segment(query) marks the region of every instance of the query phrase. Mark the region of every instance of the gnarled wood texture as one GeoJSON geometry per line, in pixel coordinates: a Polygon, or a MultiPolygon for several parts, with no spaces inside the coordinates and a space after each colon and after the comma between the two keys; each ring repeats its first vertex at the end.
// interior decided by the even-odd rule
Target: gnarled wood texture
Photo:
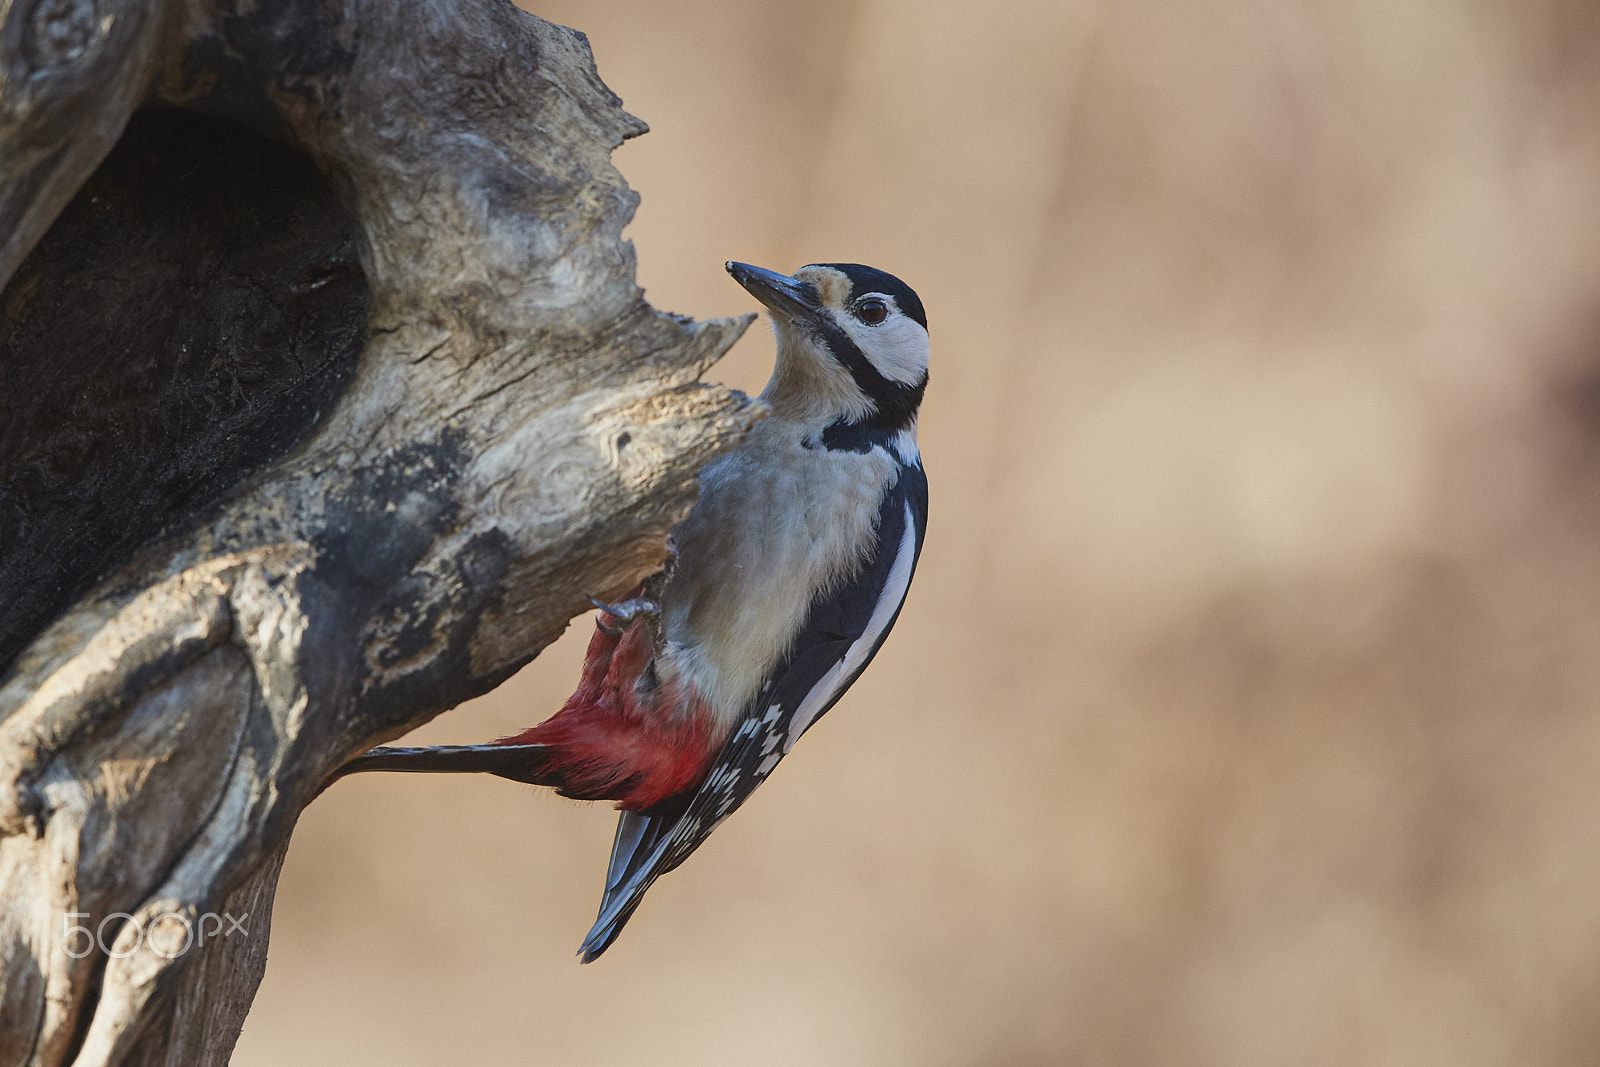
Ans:
{"type": "Polygon", "coordinates": [[[585,39],[496,0],[415,0],[402,9],[374,0],[0,0],[0,489],[0,1060],[0,1064],[225,1063],[264,965],[272,891],[294,819],[343,760],[499,683],[551,641],[592,594],[618,596],[661,563],[670,526],[693,504],[697,468],[736,443],[762,411],[758,402],[697,380],[749,321],[688,322],[645,304],[622,231],[637,201],[609,162],[613,147],[645,129],[598,80],[585,39]],[[243,931],[221,936],[207,917],[248,915],[243,931]]]}

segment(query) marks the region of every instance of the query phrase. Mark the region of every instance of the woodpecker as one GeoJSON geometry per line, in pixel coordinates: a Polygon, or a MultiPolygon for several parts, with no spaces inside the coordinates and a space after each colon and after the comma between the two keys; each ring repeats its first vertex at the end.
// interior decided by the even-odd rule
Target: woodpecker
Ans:
{"type": "Polygon", "coordinates": [[[811,264],[789,276],[733,261],[725,269],[767,309],[778,341],[775,368],[761,396],[771,409],[737,448],[701,469],[699,502],[672,534],[675,554],[671,569],[619,605],[603,602],[578,688],[554,716],[525,732],[484,745],[375,749],[345,767],[343,773],[372,770],[483,772],[543,785],[580,800],[613,800],[621,810],[598,916],[579,953],[587,963],[610,947],[654,881],[683,862],[754,790],[865,669],[894,625],[908,591],[925,534],[928,489],[917,442],[917,417],[928,378],[929,338],[923,305],[911,287],[883,271],[856,264],[811,264]]]}

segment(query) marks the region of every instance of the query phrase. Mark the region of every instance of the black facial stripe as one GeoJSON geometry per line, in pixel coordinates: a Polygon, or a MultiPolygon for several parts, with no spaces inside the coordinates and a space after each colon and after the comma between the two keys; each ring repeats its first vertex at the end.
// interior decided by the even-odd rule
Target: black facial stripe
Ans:
{"type": "Polygon", "coordinates": [[[869,429],[896,432],[909,426],[915,420],[927,383],[927,373],[913,386],[888,379],[878,372],[841,327],[830,321],[819,323],[819,331],[834,359],[850,373],[855,383],[869,399],[873,410],[857,424],[869,429]]]}
{"type": "Polygon", "coordinates": [[[875,446],[880,446],[892,452],[899,430],[875,427],[863,422],[847,422],[843,420],[836,420],[824,428],[820,435],[821,446],[831,451],[844,451],[866,454],[875,446]]]}

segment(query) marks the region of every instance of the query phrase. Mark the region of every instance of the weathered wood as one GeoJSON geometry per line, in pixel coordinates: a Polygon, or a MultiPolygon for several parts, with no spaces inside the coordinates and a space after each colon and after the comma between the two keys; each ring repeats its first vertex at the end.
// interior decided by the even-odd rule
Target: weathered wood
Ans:
{"type": "Polygon", "coordinates": [[[175,517],[191,514],[215,502],[243,478],[299,443],[347,386],[364,343],[370,296],[357,257],[358,223],[305,155],[237,124],[181,110],[136,113],[118,144],[22,265],[0,301],[0,392],[6,411],[0,451],[0,670],[32,635],[175,517]]]}
{"type": "Polygon", "coordinates": [[[620,237],[637,201],[608,160],[620,140],[644,131],[597,78],[585,39],[496,0],[415,0],[403,14],[376,0],[0,3],[0,284],[0,383],[8,390],[0,446],[0,800],[0,1064],[225,1063],[264,964],[271,895],[294,819],[341,762],[506,679],[588,607],[586,595],[618,596],[661,563],[667,530],[692,504],[696,469],[742,437],[761,405],[697,378],[741,333],[748,320],[695,323],[651,310],[634,282],[632,248],[620,237]],[[185,945],[182,933],[226,912],[249,912],[248,934],[185,945]],[[79,925],[104,935],[88,952],[79,925]]]}

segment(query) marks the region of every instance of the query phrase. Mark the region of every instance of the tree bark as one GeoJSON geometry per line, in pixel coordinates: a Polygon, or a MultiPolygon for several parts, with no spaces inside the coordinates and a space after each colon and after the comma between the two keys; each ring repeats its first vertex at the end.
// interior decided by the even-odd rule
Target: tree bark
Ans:
{"type": "Polygon", "coordinates": [[[668,530],[693,504],[697,468],[738,442],[762,405],[698,379],[750,320],[694,323],[646,305],[622,231],[637,203],[608,158],[616,144],[645,130],[599,80],[583,36],[488,0],[33,0],[0,0],[0,617],[0,1064],[226,1063],[264,967],[273,890],[295,818],[343,761],[499,684],[555,638],[591,595],[620,597],[666,558],[668,530]]]}

